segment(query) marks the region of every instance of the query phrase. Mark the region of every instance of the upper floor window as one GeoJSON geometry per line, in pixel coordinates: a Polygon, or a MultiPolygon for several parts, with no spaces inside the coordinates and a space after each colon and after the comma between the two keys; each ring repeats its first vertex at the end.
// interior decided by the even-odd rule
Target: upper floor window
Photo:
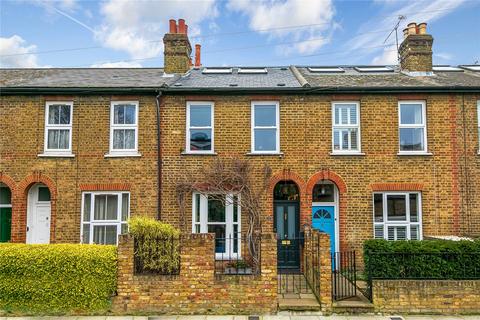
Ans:
{"type": "Polygon", "coordinates": [[[359,102],[332,102],[333,144],[333,153],[360,153],[360,127],[359,106],[359,102]]]}
{"type": "Polygon", "coordinates": [[[119,101],[115,102],[111,102],[111,112],[110,135],[110,154],[115,155],[115,154],[126,155],[136,155],[138,148],[138,102],[134,101],[119,101]]]}
{"type": "Polygon", "coordinates": [[[130,215],[130,194],[127,192],[114,192],[103,191],[99,192],[87,192],[83,193],[81,238],[83,244],[117,244],[118,235],[122,234],[127,232],[127,221],[130,215]]]}
{"type": "Polygon", "coordinates": [[[421,194],[417,192],[387,192],[385,193],[374,193],[374,238],[393,240],[422,240],[421,219],[422,215],[421,208],[421,194]]]}
{"type": "Polygon", "coordinates": [[[251,110],[252,114],[252,122],[251,145],[252,153],[280,153],[279,130],[279,102],[252,102],[251,110]]]}
{"type": "Polygon", "coordinates": [[[210,102],[187,102],[187,116],[186,151],[193,153],[213,153],[214,123],[214,105],[210,102]]]}
{"type": "Polygon", "coordinates": [[[399,131],[400,153],[426,153],[427,151],[426,114],[426,106],[424,101],[401,101],[399,104],[399,131]]]}
{"type": "Polygon", "coordinates": [[[60,155],[65,154],[71,154],[72,146],[71,147],[72,133],[73,102],[47,102],[46,105],[45,130],[45,139],[44,150],[45,154],[56,154],[60,155]]]}

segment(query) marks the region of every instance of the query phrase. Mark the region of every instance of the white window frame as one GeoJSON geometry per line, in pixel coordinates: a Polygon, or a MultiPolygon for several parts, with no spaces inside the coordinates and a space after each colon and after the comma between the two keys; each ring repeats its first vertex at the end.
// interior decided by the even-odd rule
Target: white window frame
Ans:
{"type": "Polygon", "coordinates": [[[111,101],[110,108],[110,130],[109,153],[105,155],[106,157],[131,156],[141,156],[138,152],[138,136],[139,114],[139,101],[111,101]],[[135,147],[132,149],[113,149],[113,134],[115,129],[125,129],[129,130],[133,129],[135,133],[135,147]],[[135,124],[114,124],[114,107],[117,105],[121,105],[123,104],[131,104],[135,105],[135,124]]]}
{"type": "MultiPolygon", "coordinates": [[[[331,103],[332,121],[332,154],[345,154],[349,155],[362,154],[361,147],[361,131],[360,118],[361,120],[360,113],[360,102],[356,101],[334,101],[331,103]],[[342,149],[342,138],[340,135],[340,150],[335,150],[334,141],[334,135],[335,129],[357,129],[357,135],[358,139],[357,144],[358,146],[357,150],[347,149],[342,149]],[[357,125],[347,124],[348,125],[335,124],[335,105],[342,105],[344,104],[355,105],[357,113],[357,125]]],[[[349,134],[349,145],[351,145],[351,138],[349,134]]],[[[348,118],[350,122],[350,117],[348,117],[348,118]]]]}
{"type": "Polygon", "coordinates": [[[207,101],[187,101],[186,114],[186,153],[197,154],[215,154],[214,147],[214,103],[207,101]],[[191,106],[196,106],[198,105],[209,105],[211,109],[211,126],[207,126],[195,127],[190,126],[190,112],[191,106]],[[192,129],[211,129],[211,150],[190,150],[190,139],[191,138],[190,131],[192,129]]]}
{"type": "Polygon", "coordinates": [[[241,214],[240,195],[234,193],[225,195],[225,197],[230,197],[237,196],[237,222],[233,222],[233,199],[231,203],[226,200],[225,213],[225,223],[208,223],[208,194],[202,194],[195,191],[192,195],[192,233],[197,233],[196,229],[196,225],[200,225],[200,233],[208,233],[208,225],[225,224],[225,234],[226,238],[234,239],[233,232],[235,223],[237,226],[237,232],[238,236],[237,243],[238,248],[236,253],[233,252],[233,240],[229,243],[225,243],[226,249],[226,253],[216,253],[216,260],[221,259],[225,260],[238,259],[242,257],[241,247],[242,249],[241,240],[241,214]],[[197,195],[200,195],[200,221],[196,221],[196,215],[197,205],[195,200],[197,195]]]}
{"type": "Polygon", "coordinates": [[[480,156],[480,100],[478,100],[477,103],[477,130],[478,148],[478,153],[480,156]]]}
{"type": "Polygon", "coordinates": [[[8,185],[7,187],[7,185],[0,182],[0,187],[3,188],[8,188],[10,192],[10,203],[8,204],[1,204],[0,202],[0,208],[12,208],[12,200],[13,194],[12,196],[12,191],[8,185]]]}
{"type": "Polygon", "coordinates": [[[388,192],[374,192],[372,197],[373,213],[373,219],[374,225],[373,232],[373,236],[375,239],[375,227],[379,225],[383,226],[383,238],[388,241],[388,227],[391,226],[395,227],[400,226],[406,226],[406,240],[411,240],[411,225],[418,226],[419,236],[418,240],[423,240],[422,216],[423,218],[422,205],[422,196],[421,192],[416,191],[408,192],[396,192],[390,191],[388,192]],[[401,195],[405,196],[406,200],[406,220],[402,221],[392,221],[388,220],[388,212],[387,197],[391,195],[401,195]],[[418,222],[411,222],[410,211],[410,203],[409,196],[416,193],[418,201],[417,207],[418,211],[418,222]],[[379,222],[375,221],[375,194],[382,194],[382,199],[383,221],[379,222]]]}
{"type": "Polygon", "coordinates": [[[398,143],[399,149],[398,155],[422,155],[429,154],[428,149],[427,140],[428,142],[427,134],[426,101],[422,100],[402,100],[398,102],[398,126],[399,124],[398,133],[398,143]],[[422,128],[424,132],[423,137],[424,150],[419,150],[409,151],[401,150],[401,139],[400,130],[403,128],[422,128]],[[407,105],[410,104],[422,104],[422,124],[409,124],[403,125],[401,122],[401,105],[407,105]]]}
{"type": "Polygon", "coordinates": [[[118,244],[118,237],[121,233],[122,224],[127,224],[127,229],[128,227],[127,221],[131,215],[131,197],[130,192],[126,191],[82,191],[81,212],[80,239],[80,242],[83,243],[83,225],[88,223],[90,228],[89,239],[89,244],[93,244],[93,232],[94,226],[109,226],[113,225],[117,226],[117,231],[116,244],[118,244]],[[95,196],[98,195],[117,195],[117,207],[119,211],[117,219],[113,220],[94,220],[94,214],[95,196]],[[91,195],[90,202],[91,200],[90,211],[90,221],[84,221],[85,197],[86,193],[91,195]],[[127,219],[124,221],[122,221],[122,208],[123,194],[128,194],[128,208],[127,219]]]}
{"type": "Polygon", "coordinates": [[[73,107],[73,101],[47,101],[45,107],[45,119],[44,142],[44,153],[39,156],[72,156],[72,139],[73,107]],[[67,125],[63,124],[48,124],[49,116],[49,110],[51,105],[68,105],[70,108],[70,124],[67,125]],[[69,147],[66,149],[48,149],[48,130],[69,130],[69,147]]]}
{"type": "Polygon", "coordinates": [[[252,101],[251,104],[251,154],[280,154],[280,118],[279,101],[252,101]],[[255,129],[276,129],[276,146],[275,150],[265,151],[259,151],[255,150],[255,129]],[[255,126],[255,107],[260,106],[258,107],[266,106],[275,105],[276,109],[276,126],[255,126]]]}

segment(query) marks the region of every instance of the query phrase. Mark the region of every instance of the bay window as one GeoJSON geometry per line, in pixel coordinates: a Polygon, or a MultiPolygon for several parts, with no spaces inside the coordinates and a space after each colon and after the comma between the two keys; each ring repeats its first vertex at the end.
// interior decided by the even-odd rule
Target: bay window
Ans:
{"type": "Polygon", "coordinates": [[[387,193],[373,193],[374,223],[374,238],[390,240],[422,240],[421,219],[421,194],[417,192],[389,192],[387,193]]]}

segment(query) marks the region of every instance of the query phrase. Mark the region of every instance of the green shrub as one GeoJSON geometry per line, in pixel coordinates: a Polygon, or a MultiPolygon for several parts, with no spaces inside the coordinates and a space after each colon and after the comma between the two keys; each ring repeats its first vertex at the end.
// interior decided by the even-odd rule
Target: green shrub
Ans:
{"type": "Polygon", "coordinates": [[[397,241],[375,240],[367,240],[364,244],[364,254],[365,270],[368,276],[373,278],[394,279],[414,278],[435,279],[457,279],[480,278],[480,240],[470,241],[431,240],[417,241],[397,241]]]}
{"type": "Polygon", "coordinates": [[[180,265],[180,242],[179,238],[180,234],[179,230],[168,224],[146,217],[135,217],[129,220],[129,232],[134,238],[135,243],[134,247],[135,261],[135,268],[137,273],[149,273],[172,274],[178,273],[180,265]]]}
{"type": "Polygon", "coordinates": [[[117,255],[115,246],[68,244],[35,245],[19,244],[0,244],[0,310],[6,312],[36,314],[91,313],[97,311],[104,311],[110,306],[110,299],[116,289],[117,255]]]}

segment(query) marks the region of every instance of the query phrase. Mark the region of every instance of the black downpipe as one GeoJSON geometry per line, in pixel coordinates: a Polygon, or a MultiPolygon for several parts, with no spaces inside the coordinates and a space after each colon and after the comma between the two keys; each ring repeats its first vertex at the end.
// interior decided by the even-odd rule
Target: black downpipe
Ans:
{"type": "Polygon", "coordinates": [[[162,170],[161,147],[161,141],[160,118],[160,107],[161,103],[162,91],[159,90],[156,99],[157,126],[157,187],[158,185],[157,194],[157,220],[161,220],[161,210],[162,206],[161,195],[162,179],[161,181],[162,175],[162,170]]]}

